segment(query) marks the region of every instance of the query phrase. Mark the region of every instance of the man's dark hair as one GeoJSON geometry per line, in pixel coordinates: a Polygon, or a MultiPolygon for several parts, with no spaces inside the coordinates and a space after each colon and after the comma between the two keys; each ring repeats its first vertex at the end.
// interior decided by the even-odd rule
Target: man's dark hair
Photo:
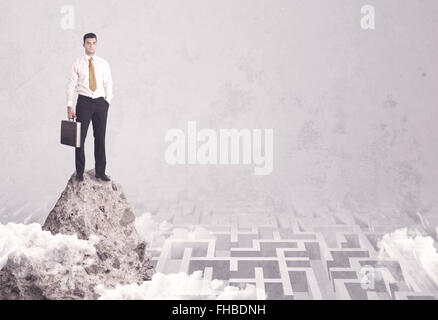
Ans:
{"type": "Polygon", "coordinates": [[[97,36],[93,33],[88,33],[86,34],[85,34],[83,38],[83,42],[85,43],[86,39],[89,38],[95,38],[97,42],[97,36]]]}

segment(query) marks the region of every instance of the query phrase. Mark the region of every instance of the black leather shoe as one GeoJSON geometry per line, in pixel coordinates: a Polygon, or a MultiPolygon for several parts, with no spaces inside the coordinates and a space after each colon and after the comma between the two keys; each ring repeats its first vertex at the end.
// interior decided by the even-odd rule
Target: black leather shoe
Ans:
{"type": "Polygon", "coordinates": [[[84,179],[83,174],[76,174],[76,180],[81,181],[85,180],[84,179]]]}
{"type": "Polygon", "coordinates": [[[96,175],[94,176],[98,179],[100,179],[104,181],[108,181],[112,180],[105,174],[101,174],[103,175],[96,175]]]}

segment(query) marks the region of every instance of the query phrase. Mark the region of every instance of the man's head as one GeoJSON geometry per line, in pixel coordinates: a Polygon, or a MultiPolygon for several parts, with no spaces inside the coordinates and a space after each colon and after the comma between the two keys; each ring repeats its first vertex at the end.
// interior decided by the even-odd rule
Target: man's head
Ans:
{"type": "Polygon", "coordinates": [[[88,33],[84,35],[83,40],[84,41],[83,46],[85,49],[87,55],[94,55],[97,43],[97,36],[93,33],[88,33]]]}

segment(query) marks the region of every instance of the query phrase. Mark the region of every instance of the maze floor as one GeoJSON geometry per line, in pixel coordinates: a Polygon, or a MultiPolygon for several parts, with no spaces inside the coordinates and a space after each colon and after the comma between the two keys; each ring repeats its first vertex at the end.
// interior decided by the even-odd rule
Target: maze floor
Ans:
{"type": "Polygon", "coordinates": [[[170,221],[174,226],[184,227],[198,225],[210,231],[215,238],[202,240],[183,240],[167,239],[161,247],[150,246],[148,250],[157,271],[167,274],[181,271],[190,274],[201,269],[205,280],[219,279],[224,281],[229,285],[241,287],[248,283],[257,287],[257,299],[438,299],[438,289],[425,272],[420,271],[415,261],[385,257],[378,246],[378,241],[384,234],[406,226],[407,222],[398,220],[375,223],[361,219],[356,215],[346,215],[328,214],[305,216],[287,211],[279,213],[262,205],[254,204],[245,206],[229,203],[220,205],[180,207],[172,210],[160,210],[154,213],[156,219],[170,221]]]}

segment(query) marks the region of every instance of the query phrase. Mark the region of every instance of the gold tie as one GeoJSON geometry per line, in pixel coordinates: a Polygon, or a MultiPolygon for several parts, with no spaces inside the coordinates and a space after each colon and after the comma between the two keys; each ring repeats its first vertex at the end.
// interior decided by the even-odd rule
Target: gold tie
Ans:
{"type": "Polygon", "coordinates": [[[93,62],[92,64],[93,59],[91,57],[89,60],[89,86],[90,90],[94,92],[96,89],[97,88],[96,81],[94,66],[93,62]]]}

